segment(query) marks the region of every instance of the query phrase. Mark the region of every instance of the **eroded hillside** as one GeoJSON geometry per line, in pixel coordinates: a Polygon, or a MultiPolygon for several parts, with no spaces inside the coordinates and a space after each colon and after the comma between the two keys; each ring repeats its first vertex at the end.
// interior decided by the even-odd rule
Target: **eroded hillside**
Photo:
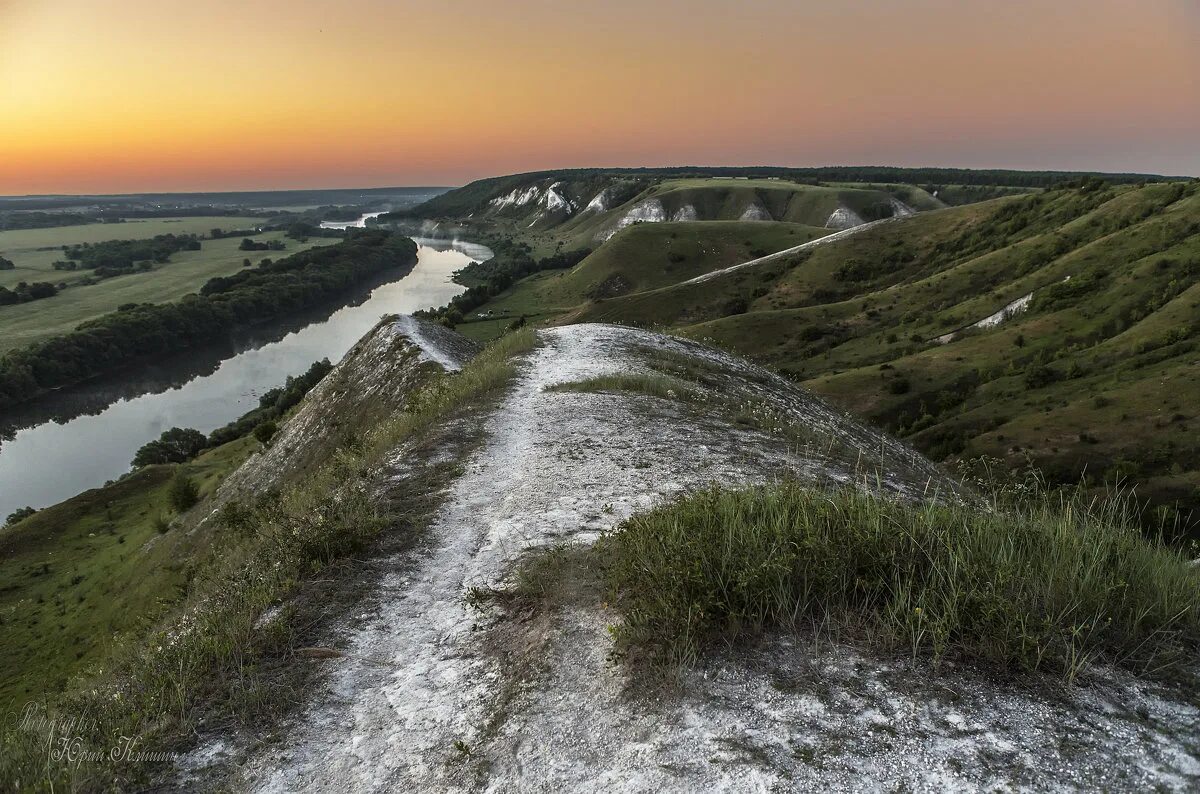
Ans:
{"type": "MultiPolygon", "coordinates": [[[[919,214],[870,227],[856,226],[842,240],[801,248],[786,238],[787,224],[641,224],[623,230],[571,270],[538,273],[497,296],[480,310],[545,323],[597,321],[666,328],[746,355],[834,400],[857,415],[906,438],[936,460],[993,456],[1019,468],[1031,461],[1057,482],[1126,482],[1161,511],[1147,514],[1147,523],[1195,523],[1200,491],[1200,455],[1193,430],[1200,393],[1195,359],[1200,275],[1200,196],[1194,183],[1118,187],[1090,184],[919,214]],[[722,235],[758,249],[738,263],[717,242],[722,235]]],[[[497,323],[463,324],[463,332],[483,339],[497,323]]]]}
{"type": "MultiPolygon", "coordinates": [[[[520,595],[529,560],[568,560],[626,519],[695,489],[795,481],[818,489],[852,487],[918,504],[969,503],[974,499],[913,450],[843,415],[785,379],[738,358],[692,342],[638,330],[589,323],[541,331],[514,347],[511,374],[493,398],[441,418],[386,453],[369,480],[380,504],[438,482],[436,503],[407,543],[386,551],[361,574],[372,585],[354,602],[327,616],[322,652],[297,661],[320,668],[306,703],[272,728],[210,733],[180,767],[188,785],[223,785],[269,791],[315,789],[534,790],[753,788],[1002,787],[1106,781],[1118,788],[1185,787],[1200,781],[1200,762],[1191,739],[1200,723],[1200,711],[1178,692],[1106,667],[1089,676],[1086,689],[1065,688],[1052,681],[1002,680],[968,666],[934,668],[907,655],[858,652],[830,637],[778,634],[706,655],[674,684],[648,685],[615,651],[609,629],[621,621],[602,587],[583,573],[560,576],[542,607],[520,595]]],[[[429,360],[461,360],[443,347],[449,337],[408,336],[429,360]]],[[[340,369],[368,377],[377,367],[357,368],[352,360],[375,345],[365,343],[340,369]]],[[[406,322],[375,332],[383,340],[414,329],[406,322]]],[[[459,377],[478,378],[471,365],[459,377]]]]}

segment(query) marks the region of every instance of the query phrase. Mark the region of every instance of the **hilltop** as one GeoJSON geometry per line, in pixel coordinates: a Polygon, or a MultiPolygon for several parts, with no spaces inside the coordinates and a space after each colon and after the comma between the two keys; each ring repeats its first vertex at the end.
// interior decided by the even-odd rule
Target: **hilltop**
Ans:
{"type": "MultiPolygon", "coordinates": [[[[134,554],[191,559],[187,593],[147,627],[132,628],[101,669],[68,687],[63,707],[88,716],[84,745],[133,732],[147,749],[179,752],[172,763],[82,765],[71,772],[75,786],[156,784],[194,789],[396,788],[449,790],[613,787],[944,786],[983,788],[1108,780],[1120,787],[1195,785],[1200,764],[1190,740],[1200,716],[1190,671],[1200,633],[1197,572],[1180,555],[1137,538],[1120,514],[1025,495],[1014,503],[955,481],[906,445],[845,415],[802,388],[744,359],[693,341],[625,327],[591,323],[510,334],[482,350],[445,328],[403,317],[384,318],[303,401],[272,441],[204,491],[204,499],[134,554]],[[1097,623],[1089,633],[1072,629],[1079,613],[1097,623]],[[942,554],[961,555],[951,576],[942,554]]],[[[27,774],[42,746],[19,732],[5,737],[4,775],[27,774]]]]}
{"type": "MultiPolygon", "coordinates": [[[[933,192],[913,188],[905,194],[915,212],[877,213],[892,223],[851,225],[852,233],[829,244],[771,256],[840,227],[827,201],[830,189],[796,184],[706,180],[695,206],[719,207],[722,221],[665,221],[649,218],[619,230],[572,269],[537,272],[473,310],[500,320],[471,319],[460,330],[484,340],[519,316],[540,324],[600,321],[664,328],[747,355],[913,443],[938,461],[993,456],[1019,468],[1032,461],[1056,483],[1123,481],[1164,511],[1146,521],[1195,524],[1200,506],[1200,452],[1191,429],[1200,400],[1195,357],[1200,281],[1200,196],[1194,183],[1173,182],[1121,185],[1089,179],[1065,186],[953,207],[932,206],[933,192]],[[771,221],[732,220],[738,209],[733,196],[771,208],[771,221]],[[801,205],[820,207],[804,224],[778,220],[801,205]],[[758,199],[767,190],[791,195],[787,202],[758,199]]],[[[535,250],[581,246],[580,229],[600,229],[582,217],[516,235],[535,250]]],[[[621,216],[659,196],[665,210],[684,189],[679,180],[664,180],[620,206],[621,216]]],[[[879,195],[862,187],[839,189],[840,204],[877,200],[879,195]]]]}

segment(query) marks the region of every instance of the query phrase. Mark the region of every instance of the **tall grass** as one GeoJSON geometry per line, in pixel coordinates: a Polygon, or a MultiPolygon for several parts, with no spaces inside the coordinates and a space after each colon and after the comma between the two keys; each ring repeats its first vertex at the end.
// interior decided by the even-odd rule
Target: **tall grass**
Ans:
{"type": "Polygon", "coordinates": [[[634,373],[597,376],[578,381],[559,383],[546,387],[546,391],[582,392],[623,391],[669,399],[689,400],[695,398],[693,387],[681,380],[670,376],[655,373],[651,374],[634,373]]]}
{"type": "Polygon", "coordinates": [[[823,491],[786,483],[734,491],[714,489],[688,495],[671,504],[631,518],[600,542],[610,581],[626,618],[617,633],[621,646],[671,664],[690,664],[704,644],[774,627],[789,629],[819,627],[882,647],[935,658],[950,657],[981,662],[1014,671],[1051,671],[1071,680],[1092,661],[1106,661],[1143,673],[1167,674],[1181,670],[1200,648],[1200,572],[1178,553],[1144,539],[1123,501],[1087,501],[1082,497],[1042,492],[1019,501],[992,499],[989,504],[911,504],[853,490],[823,491]]]}
{"type": "Polygon", "coordinates": [[[375,472],[389,451],[458,409],[503,387],[514,374],[513,356],[535,345],[534,331],[524,329],[495,341],[458,374],[433,376],[411,399],[407,410],[364,434],[358,442],[336,450],[315,472],[275,496],[254,505],[228,504],[219,516],[219,529],[236,539],[217,562],[197,575],[180,610],[135,641],[115,649],[107,668],[78,683],[50,707],[50,717],[74,720],[79,749],[100,754],[75,764],[49,754],[57,747],[42,727],[32,731],[9,725],[0,738],[0,789],[120,789],[145,783],[162,758],[110,757],[109,748],[122,746],[122,737],[136,737],[137,750],[158,753],[178,746],[195,733],[200,719],[247,723],[276,713],[297,695],[265,672],[268,662],[286,653],[293,635],[286,610],[274,621],[259,623],[263,613],[333,562],[368,545],[390,520],[375,493],[375,472]]]}

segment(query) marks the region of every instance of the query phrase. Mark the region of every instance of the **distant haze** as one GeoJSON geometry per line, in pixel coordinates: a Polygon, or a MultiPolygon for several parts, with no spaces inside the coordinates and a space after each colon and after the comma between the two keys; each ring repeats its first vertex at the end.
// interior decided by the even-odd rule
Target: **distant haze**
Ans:
{"type": "Polygon", "coordinates": [[[535,0],[388,1],[235,0],[0,0],[0,194],[286,188],[408,184],[458,184],[481,176],[554,167],[636,165],[860,164],[1069,169],[1200,175],[1200,17],[1195,0],[1015,0],[1001,4],[952,0],[740,0],[615,0],[587,3],[535,0]]]}

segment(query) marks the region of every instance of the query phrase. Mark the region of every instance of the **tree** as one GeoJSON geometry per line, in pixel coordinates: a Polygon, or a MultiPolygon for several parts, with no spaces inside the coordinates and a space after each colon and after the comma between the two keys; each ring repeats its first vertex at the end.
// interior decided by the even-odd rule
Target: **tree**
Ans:
{"type": "Polygon", "coordinates": [[[207,446],[207,437],[195,429],[174,427],[162,434],[158,440],[149,442],[140,448],[135,455],[132,464],[134,468],[154,464],[182,463],[192,459],[207,446]]]}
{"type": "Polygon", "coordinates": [[[26,518],[35,514],[37,510],[27,505],[26,507],[17,509],[12,513],[8,515],[5,526],[11,526],[26,518]]]}

